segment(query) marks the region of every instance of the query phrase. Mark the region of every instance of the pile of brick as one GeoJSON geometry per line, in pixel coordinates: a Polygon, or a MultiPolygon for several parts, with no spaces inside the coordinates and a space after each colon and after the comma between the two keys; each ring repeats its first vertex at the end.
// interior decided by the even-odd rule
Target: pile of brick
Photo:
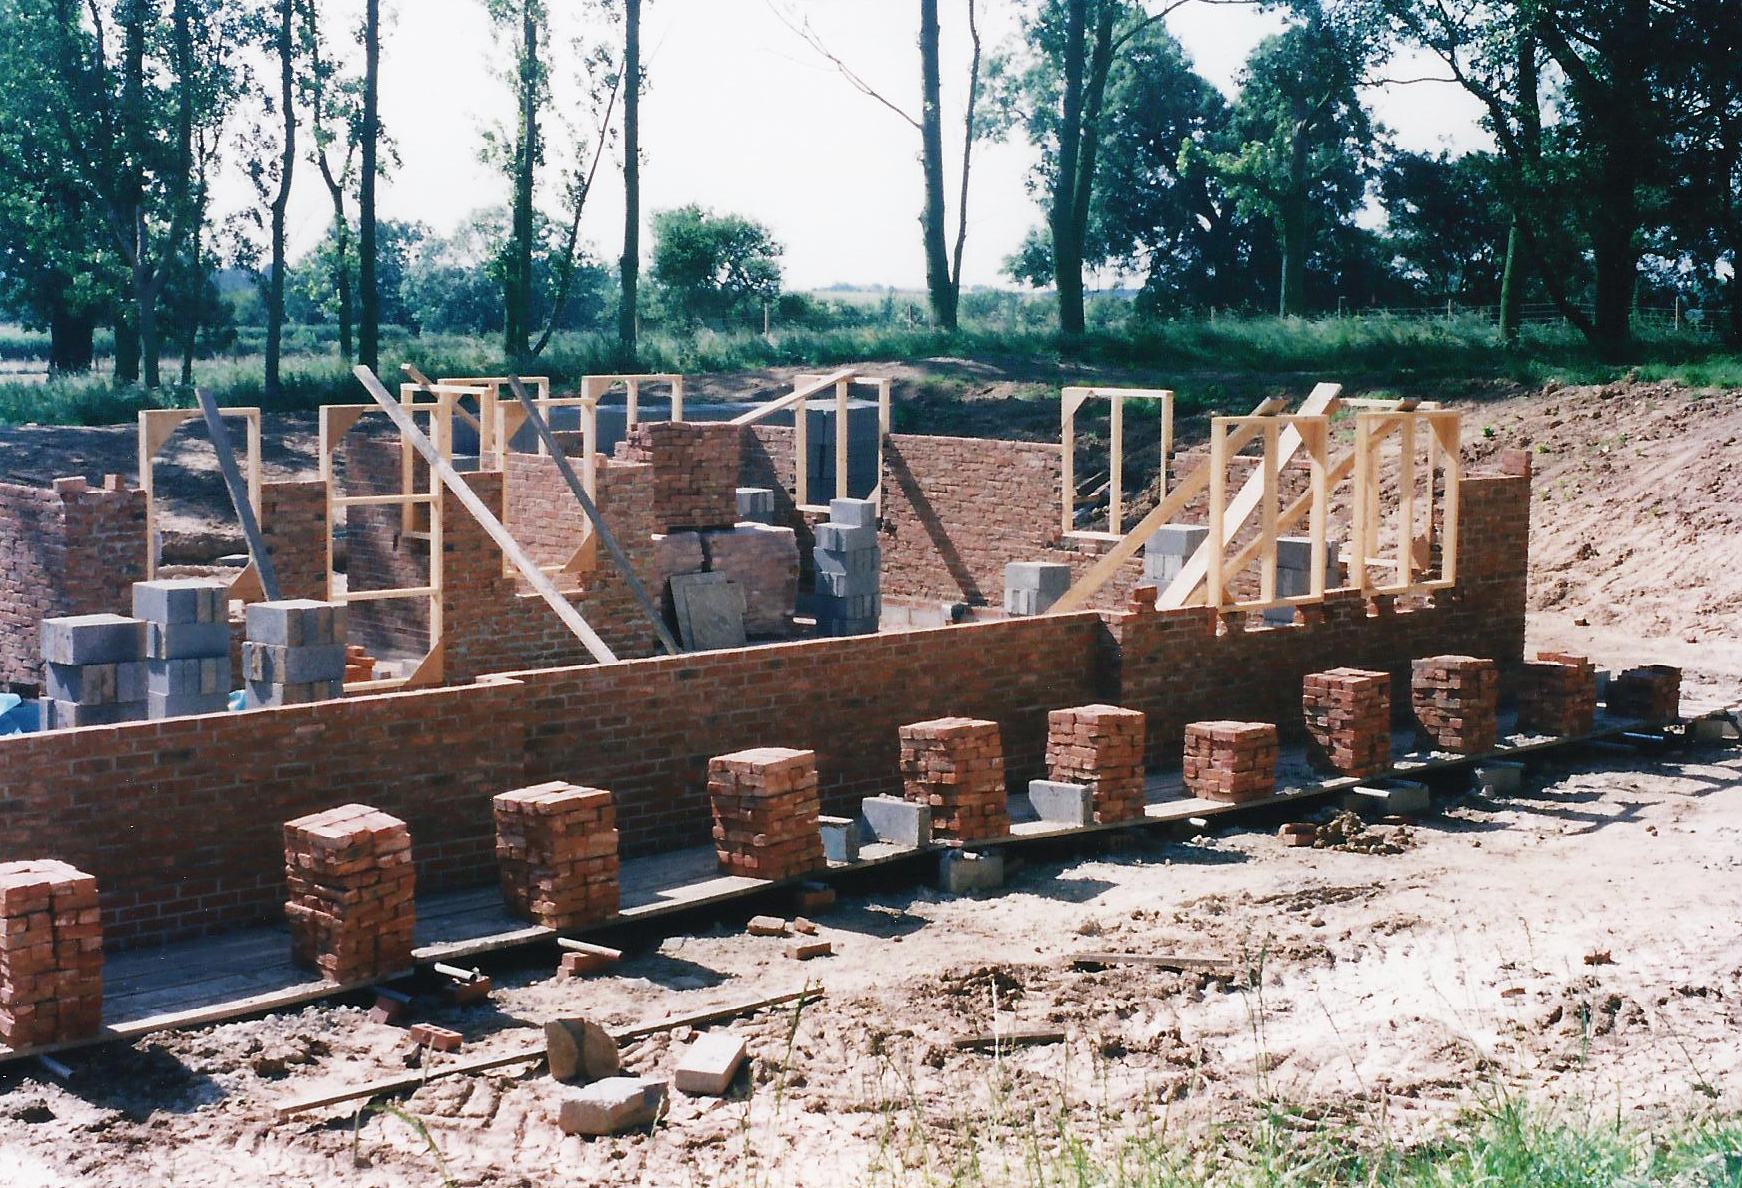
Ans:
{"type": "Polygon", "coordinates": [[[1046,761],[1051,781],[1089,786],[1092,792],[1096,822],[1107,824],[1144,817],[1144,774],[1145,716],[1142,712],[1098,704],[1055,710],[1049,714],[1046,761]]]}
{"type": "Polygon", "coordinates": [[[1546,651],[1538,653],[1536,661],[1524,663],[1521,668],[1517,699],[1517,729],[1558,736],[1573,736],[1590,733],[1594,724],[1596,701],[1596,675],[1594,665],[1584,656],[1546,651]]]}
{"type": "Polygon", "coordinates": [[[1676,721],[1680,714],[1681,669],[1666,665],[1650,665],[1628,669],[1610,680],[1605,702],[1610,713],[1619,717],[1656,722],[1676,721]]]}
{"type": "Polygon", "coordinates": [[[555,781],[497,795],[493,800],[496,829],[496,851],[504,899],[513,914],[561,932],[612,919],[619,912],[619,838],[611,792],[555,781]]]}
{"type": "Polygon", "coordinates": [[[836,499],[830,502],[830,521],[816,527],[813,559],[816,575],[818,633],[827,637],[876,633],[882,613],[881,586],[882,553],[878,538],[877,505],[872,500],[836,499]]]}
{"type": "Polygon", "coordinates": [[[1197,798],[1227,802],[1242,802],[1262,798],[1274,792],[1279,732],[1274,724],[1232,721],[1208,721],[1189,724],[1186,728],[1183,766],[1186,791],[1197,798]]]}
{"type": "Polygon", "coordinates": [[[1342,667],[1307,675],[1303,681],[1303,714],[1308,737],[1308,756],[1315,769],[1363,778],[1389,769],[1391,746],[1390,719],[1390,676],[1385,672],[1342,667]]]}
{"type": "Polygon", "coordinates": [[[741,751],[709,760],[709,797],[714,820],[713,832],[720,868],[728,873],[769,880],[781,880],[809,873],[825,865],[819,821],[820,803],[814,751],[769,747],[741,751]]]}
{"type": "Polygon", "coordinates": [[[1412,667],[1412,707],[1420,740],[1431,749],[1461,754],[1477,754],[1493,749],[1497,735],[1496,715],[1499,689],[1499,669],[1493,660],[1457,655],[1445,655],[1415,660],[1412,667]]]}
{"type": "Polygon", "coordinates": [[[727,423],[657,422],[639,422],[616,449],[618,460],[647,463],[653,467],[654,485],[653,502],[656,532],[732,527],[738,520],[737,490],[743,429],[727,423]]]}
{"type": "Polygon", "coordinates": [[[799,554],[796,535],[791,528],[744,522],[731,529],[699,534],[707,571],[721,574],[741,587],[745,600],[744,626],[748,635],[783,637],[791,635],[799,581],[799,554]]]}
{"type": "Polygon", "coordinates": [[[374,679],[376,661],[363,644],[347,644],[345,651],[345,659],[344,682],[349,683],[370,681],[374,679]]]}
{"type": "Polygon", "coordinates": [[[147,677],[144,659],[145,624],[139,620],[111,614],[95,614],[41,620],[42,650],[46,679],[42,726],[49,730],[141,720],[148,716],[147,677]]]}
{"type": "Polygon", "coordinates": [[[415,876],[408,828],[403,821],[363,804],[351,804],[288,821],[284,827],[286,874],[289,896],[286,907],[294,960],[315,966],[329,980],[341,983],[364,981],[411,965],[415,876]]]}
{"type": "Polygon", "coordinates": [[[15,1049],[82,1039],[95,1034],[102,1025],[102,932],[96,879],[60,861],[19,861],[0,864],[0,1041],[15,1049]]]}
{"type": "Polygon", "coordinates": [[[900,727],[900,763],[906,800],[931,805],[933,836],[967,841],[1008,835],[1010,823],[1001,739],[997,722],[950,716],[900,727]]]}
{"type": "Polygon", "coordinates": [[[341,698],[347,669],[345,606],[305,599],[250,604],[246,609],[246,641],[243,646],[243,670],[249,708],[276,707],[341,698]]]}
{"type": "Polygon", "coordinates": [[[231,632],[228,614],[228,588],[224,582],[210,579],[167,579],[136,583],[133,588],[134,615],[145,621],[149,717],[156,719],[224,712],[228,709],[231,680],[230,654],[231,632]]]}

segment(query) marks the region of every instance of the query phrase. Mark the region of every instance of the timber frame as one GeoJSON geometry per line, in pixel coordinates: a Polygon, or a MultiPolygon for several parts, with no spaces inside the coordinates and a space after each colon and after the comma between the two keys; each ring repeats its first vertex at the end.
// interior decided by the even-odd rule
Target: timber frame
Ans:
{"type": "Polygon", "coordinates": [[[849,408],[850,389],[855,384],[876,389],[878,403],[877,484],[870,496],[880,517],[882,509],[884,461],[890,431],[892,379],[862,375],[849,367],[825,374],[799,374],[793,392],[773,399],[728,422],[738,426],[754,425],[781,411],[792,409],[794,425],[794,505],[802,513],[828,515],[830,507],[807,502],[809,470],[808,445],[808,419],[805,413],[810,398],[833,389],[837,416],[834,447],[835,455],[836,488],[834,498],[849,498],[848,468],[849,408]]]}
{"type": "Polygon", "coordinates": [[[1273,415],[1249,417],[1214,417],[1211,422],[1206,584],[1209,590],[1219,592],[1214,602],[1219,610],[1260,611],[1277,607],[1317,603],[1324,598],[1327,545],[1329,444],[1329,417],[1324,415],[1273,415]],[[1282,598],[1277,595],[1277,540],[1282,527],[1278,488],[1283,431],[1291,429],[1306,452],[1311,469],[1310,489],[1305,497],[1310,517],[1311,563],[1309,594],[1282,598]],[[1238,554],[1232,566],[1226,565],[1227,471],[1234,452],[1230,447],[1231,434],[1249,434],[1262,445],[1257,477],[1260,485],[1258,508],[1260,528],[1258,537],[1238,554]],[[1235,601],[1228,592],[1229,583],[1254,557],[1260,565],[1260,592],[1257,600],[1235,601]]]}
{"type": "Polygon", "coordinates": [[[1062,500],[1061,530],[1065,539],[1107,541],[1117,541],[1121,538],[1124,507],[1123,469],[1124,453],[1124,402],[1129,399],[1147,399],[1160,401],[1160,442],[1159,497],[1166,499],[1168,484],[1168,471],[1173,445],[1175,395],[1173,390],[1076,386],[1064,388],[1061,394],[1062,500]],[[1110,432],[1107,487],[1110,528],[1103,533],[1076,528],[1076,415],[1089,399],[1107,399],[1110,403],[1109,422],[1110,432]]]}
{"type": "MultiPolygon", "coordinates": [[[[138,412],[138,465],[139,485],[145,496],[146,579],[154,579],[160,562],[155,499],[154,467],[158,456],[171,437],[187,422],[202,420],[202,411],[197,408],[145,410],[138,412]]],[[[261,410],[257,407],[219,408],[220,417],[241,419],[246,422],[246,457],[244,469],[249,501],[257,518],[262,512],[262,461],[261,410]]],[[[231,593],[237,597],[258,596],[258,570],[251,564],[231,584],[231,593]]]]}

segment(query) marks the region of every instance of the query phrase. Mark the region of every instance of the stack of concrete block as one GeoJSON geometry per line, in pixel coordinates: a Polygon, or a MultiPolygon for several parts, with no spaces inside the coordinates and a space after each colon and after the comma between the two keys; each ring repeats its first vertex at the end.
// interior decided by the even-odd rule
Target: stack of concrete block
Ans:
{"type": "Polygon", "coordinates": [[[775,523],[775,504],[773,489],[740,487],[736,489],[737,505],[737,519],[739,523],[751,522],[771,525],[775,523]]]}
{"type": "Polygon", "coordinates": [[[46,675],[43,727],[50,730],[146,719],[149,711],[145,657],[145,623],[109,613],[45,619],[41,621],[42,649],[46,675]]]}
{"type": "Polygon", "coordinates": [[[1158,529],[1145,545],[1144,558],[1143,583],[1164,589],[1179,575],[1185,563],[1197,550],[1208,536],[1208,527],[1200,526],[1168,524],[1158,529]]]}
{"type": "Polygon", "coordinates": [[[1415,660],[1412,667],[1412,707],[1420,740],[1431,749],[1461,754],[1477,754],[1493,749],[1497,737],[1498,667],[1492,660],[1460,655],[1445,655],[1415,660]]]}
{"type": "MultiPolygon", "coordinates": [[[[1312,543],[1309,537],[1278,537],[1277,542],[1276,596],[1284,598],[1302,597],[1312,593],[1312,543]]],[[[1271,607],[1264,612],[1265,620],[1274,625],[1285,625],[1293,622],[1294,607],[1271,607]]],[[[1324,589],[1331,589],[1335,584],[1334,575],[1333,548],[1327,547],[1326,556],[1324,589]]]]}
{"type": "Polygon", "coordinates": [[[1144,757],[1146,721],[1144,713],[1111,705],[1095,704],[1050,711],[1046,761],[1051,782],[1084,785],[1092,790],[1095,822],[1108,824],[1144,817],[1144,757]]]}
{"type": "Polygon", "coordinates": [[[410,967],[415,916],[414,893],[415,874],[408,828],[403,821],[366,805],[352,804],[294,819],[283,826],[288,896],[286,907],[294,960],[317,967],[325,978],[340,983],[363,981],[410,967]]]}
{"type": "Polygon", "coordinates": [[[818,598],[817,621],[819,635],[840,636],[876,633],[881,617],[881,549],[878,542],[877,505],[870,500],[836,499],[830,502],[830,521],[816,527],[814,557],[818,598]]]}
{"type": "Polygon", "coordinates": [[[558,931],[577,929],[614,918],[619,910],[619,838],[611,792],[555,781],[498,795],[492,799],[497,832],[496,851],[504,899],[513,914],[558,931]]]}
{"type": "Polygon", "coordinates": [[[228,588],[224,582],[210,579],[164,579],[133,584],[133,611],[146,625],[147,687],[150,718],[156,719],[224,712],[228,707],[231,684],[230,650],[231,630],[228,614],[228,588]]]}
{"type": "Polygon", "coordinates": [[[1308,756],[1315,769],[1364,778],[1389,769],[1391,748],[1390,715],[1390,676],[1384,672],[1342,667],[1307,675],[1303,681],[1303,712],[1308,738],[1308,756]]]}
{"type": "Polygon", "coordinates": [[[1274,791],[1279,736],[1275,724],[1232,721],[1208,721],[1189,724],[1186,729],[1184,755],[1184,784],[1189,794],[1202,799],[1236,803],[1264,798],[1274,791]]]}
{"type": "Polygon", "coordinates": [[[15,1050],[88,1038],[100,1031],[102,1008],[102,930],[96,879],[60,861],[17,861],[0,864],[0,1040],[15,1050]]]}
{"type": "Polygon", "coordinates": [[[1606,705],[1609,712],[1618,717],[1656,722],[1674,721],[1680,717],[1680,688],[1682,672],[1679,668],[1666,665],[1650,665],[1628,669],[1611,679],[1607,688],[1606,705]]]}
{"type": "Polygon", "coordinates": [[[738,521],[737,480],[739,474],[743,429],[727,423],[659,422],[639,422],[617,448],[616,455],[621,460],[646,463],[653,467],[654,530],[663,534],[679,530],[730,527],[738,521]]]}
{"type": "Polygon", "coordinates": [[[1005,612],[1012,616],[1034,616],[1044,614],[1069,590],[1072,583],[1072,573],[1069,564],[1049,562],[1011,562],[1005,566],[1005,612]]]}
{"type": "Polygon", "coordinates": [[[1539,732],[1556,736],[1575,736],[1589,733],[1594,725],[1596,702],[1596,669],[1587,657],[1573,654],[1544,651],[1538,653],[1536,661],[1524,663],[1521,668],[1517,698],[1517,728],[1521,731],[1539,732]]]}
{"type": "Polygon", "coordinates": [[[708,572],[720,573],[739,585],[745,597],[744,629],[750,636],[783,636],[791,635],[799,581],[799,553],[796,535],[793,529],[743,521],[730,530],[712,531],[700,535],[708,572]]]}
{"type": "Polygon", "coordinates": [[[341,698],[347,669],[345,606],[312,600],[287,600],[250,604],[246,609],[246,641],[243,646],[243,670],[249,708],[276,707],[341,698]]]}
{"type": "Polygon", "coordinates": [[[1006,836],[1010,826],[1002,746],[997,722],[950,716],[900,727],[900,763],[906,800],[930,805],[934,836],[967,841],[1006,836]]]}
{"type": "Polygon", "coordinates": [[[820,830],[820,803],[814,751],[772,747],[749,749],[709,760],[709,794],[714,823],[713,832],[720,868],[727,873],[768,880],[781,880],[807,874],[826,865],[820,830]]]}

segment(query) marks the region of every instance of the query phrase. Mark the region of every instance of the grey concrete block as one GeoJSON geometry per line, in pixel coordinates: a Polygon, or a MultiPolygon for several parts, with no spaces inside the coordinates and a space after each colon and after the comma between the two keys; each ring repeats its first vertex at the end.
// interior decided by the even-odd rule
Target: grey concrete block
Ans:
{"type": "Polygon", "coordinates": [[[930,845],[932,836],[930,806],[892,796],[878,796],[863,799],[861,806],[861,812],[871,840],[912,848],[930,845]]]}
{"type": "Polygon", "coordinates": [[[819,618],[817,622],[817,632],[820,636],[833,638],[877,634],[879,630],[879,621],[874,619],[836,618],[819,618]]]}
{"type": "Polygon", "coordinates": [[[844,575],[880,579],[882,555],[880,545],[846,552],[833,552],[821,549],[813,551],[813,561],[818,574],[844,575]]]}
{"type": "Polygon", "coordinates": [[[246,609],[246,637],[249,641],[276,646],[297,647],[342,644],[346,643],[345,609],[343,605],[312,600],[283,600],[251,604],[246,609]]]}
{"type": "Polygon", "coordinates": [[[43,730],[56,730],[90,726],[112,725],[124,722],[145,720],[149,714],[145,700],[94,705],[83,705],[66,701],[45,700],[41,703],[43,730]]]}
{"type": "Polygon", "coordinates": [[[873,500],[845,498],[836,498],[829,501],[830,520],[833,524],[851,527],[869,527],[874,530],[877,524],[877,505],[873,500]]]}
{"type": "Polygon", "coordinates": [[[231,631],[229,622],[162,623],[147,621],[146,626],[146,657],[152,660],[169,660],[217,657],[229,658],[231,631]]]}
{"type": "Polygon", "coordinates": [[[274,708],[337,699],[343,696],[343,680],[300,684],[277,684],[262,682],[246,682],[246,704],[249,709],[274,708]]]}
{"type": "Polygon", "coordinates": [[[45,698],[85,705],[95,705],[145,701],[147,687],[145,663],[140,660],[126,663],[94,665],[46,665],[45,698]]]}
{"type": "Polygon", "coordinates": [[[1005,570],[1005,609],[1008,614],[1029,616],[1043,614],[1069,590],[1072,582],[1072,573],[1069,564],[1045,562],[1013,562],[1007,564],[1005,570]]]}
{"type": "Polygon", "coordinates": [[[1522,787],[1525,768],[1523,764],[1513,762],[1492,760],[1479,765],[1475,769],[1475,774],[1478,784],[1487,791],[1495,793],[1510,793],[1519,791],[1522,787]]]}
{"type": "Polygon", "coordinates": [[[1413,815],[1428,811],[1431,807],[1431,797],[1428,788],[1423,784],[1407,781],[1389,780],[1381,784],[1357,786],[1347,794],[1344,801],[1345,808],[1356,812],[1377,815],[1413,815]]]}
{"type": "Polygon", "coordinates": [[[771,524],[774,520],[774,492],[770,489],[741,487],[736,489],[738,520],[771,524]]]}
{"type": "Polygon", "coordinates": [[[997,851],[974,852],[952,849],[939,854],[936,885],[939,890],[953,895],[1001,888],[1004,881],[1004,861],[1002,853],[997,851]]]}
{"type": "Polygon", "coordinates": [[[346,649],[340,644],[292,647],[256,643],[251,641],[242,645],[242,673],[245,680],[273,684],[298,684],[345,679],[346,649]]]}
{"type": "Polygon", "coordinates": [[[111,664],[138,661],[145,656],[145,625],[142,620],[110,614],[96,614],[45,619],[41,621],[43,659],[50,664],[73,665],[111,664]]]}
{"type": "Polygon", "coordinates": [[[829,598],[846,599],[857,597],[877,597],[880,587],[880,578],[878,574],[829,573],[819,570],[816,577],[816,592],[829,598]]]}
{"type": "Polygon", "coordinates": [[[651,1078],[631,1077],[609,1077],[579,1088],[564,1091],[559,1103],[558,1126],[565,1134],[587,1136],[604,1136],[652,1124],[665,1108],[668,1090],[666,1082],[651,1078]]]}
{"type": "Polygon", "coordinates": [[[1276,541],[1277,553],[1278,569],[1311,573],[1311,539],[1306,537],[1278,537],[1276,541]]]}
{"type": "Polygon", "coordinates": [[[694,1041],[679,1060],[673,1076],[675,1087],[681,1092],[694,1095],[719,1096],[726,1094],[747,1057],[746,1040],[726,1031],[703,1034],[694,1041]]]}
{"type": "Polygon", "coordinates": [[[1094,822],[1093,790],[1089,785],[1043,780],[1032,780],[1028,787],[1028,796],[1037,816],[1043,821],[1070,826],[1086,826],[1094,822]]]}
{"type": "Polygon", "coordinates": [[[161,660],[155,659],[145,662],[147,692],[155,697],[207,697],[217,695],[227,696],[232,686],[229,655],[222,656],[161,660]]]}
{"type": "Polygon", "coordinates": [[[226,622],[228,614],[228,591],[226,583],[210,579],[164,579],[133,584],[133,615],[150,622],[183,624],[226,622]]]}
{"type": "Polygon", "coordinates": [[[878,543],[878,531],[875,525],[848,525],[833,523],[825,523],[815,527],[815,544],[817,550],[848,552],[876,547],[878,543]]]}
{"type": "Polygon", "coordinates": [[[848,818],[821,816],[819,822],[825,857],[830,862],[843,863],[857,861],[860,849],[859,824],[848,818]]]}
{"type": "Polygon", "coordinates": [[[167,693],[150,692],[147,699],[148,715],[152,720],[229,712],[229,695],[227,691],[213,694],[167,693]]]}
{"type": "Polygon", "coordinates": [[[1191,556],[1202,544],[1209,534],[1207,526],[1168,524],[1158,529],[1145,544],[1145,553],[1183,558],[1191,556]]]}

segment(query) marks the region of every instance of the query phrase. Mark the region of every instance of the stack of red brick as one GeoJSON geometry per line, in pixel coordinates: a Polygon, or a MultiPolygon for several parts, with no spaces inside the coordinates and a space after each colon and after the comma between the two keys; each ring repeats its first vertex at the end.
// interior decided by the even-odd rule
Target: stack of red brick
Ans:
{"type": "Polygon", "coordinates": [[[619,840],[612,793],[555,781],[498,795],[493,801],[497,833],[496,850],[504,899],[514,914],[560,932],[612,919],[619,910],[619,840]]]}
{"type": "Polygon", "coordinates": [[[19,861],[0,865],[0,1041],[16,1049],[87,1038],[100,1030],[102,1007],[102,936],[96,879],[60,861],[19,861]]]}
{"type": "Polygon", "coordinates": [[[1186,791],[1197,798],[1228,802],[1241,802],[1266,797],[1274,791],[1279,732],[1274,724],[1232,721],[1208,721],[1189,724],[1186,728],[1183,766],[1186,791]]]}
{"type": "Polygon", "coordinates": [[[1316,769],[1360,777],[1378,774],[1390,767],[1390,676],[1384,672],[1344,667],[1307,675],[1303,681],[1303,710],[1308,739],[1308,757],[1316,769]]]}
{"type": "Polygon", "coordinates": [[[374,657],[369,654],[365,646],[360,644],[349,644],[346,648],[344,679],[346,683],[356,683],[373,681],[376,662],[374,657]]]}
{"type": "Polygon", "coordinates": [[[1092,791],[1096,822],[1105,824],[1137,819],[1144,816],[1143,774],[1144,770],[1145,714],[1111,705],[1098,704],[1053,710],[1049,715],[1046,760],[1051,781],[1088,785],[1092,791]]]}
{"type": "Polygon", "coordinates": [[[997,722],[957,717],[948,717],[900,727],[900,761],[906,800],[931,805],[933,836],[968,841],[1008,835],[1010,822],[1000,733],[997,722]]]}
{"type": "Polygon", "coordinates": [[[822,868],[825,862],[820,829],[820,803],[815,752],[774,747],[748,749],[709,760],[709,793],[714,822],[713,834],[720,867],[727,873],[774,881],[794,877],[822,868]]]}
{"type": "Polygon", "coordinates": [[[294,959],[317,967],[325,978],[340,983],[362,981],[410,966],[415,915],[411,838],[404,822],[368,806],[354,803],[293,820],[283,826],[289,898],[286,907],[294,959]]]}
{"type": "Polygon", "coordinates": [[[652,464],[654,484],[653,502],[656,532],[731,527],[737,522],[737,495],[742,445],[742,428],[725,423],[658,422],[641,422],[631,430],[626,440],[619,445],[616,456],[621,460],[652,464]]]}
{"type": "Polygon", "coordinates": [[[1481,753],[1493,749],[1497,735],[1496,717],[1499,687],[1498,667],[1492,660],[1460,655],[1444,655],[1415,660],[1412,667],[1412,707],[1421,739],[1431,749],[1467,755],[1481,753]]]}
{"type": "Polygon", "coordinates": [[[1545,651],[1537,653],[1537,661],[1522,664],[1517,697],[1517,728],[1521,731],[1533,731],[1558,736],[1586,735],[1593,729],[1596,703],[1596,685],[1595,668],[1585,656],[1545,651]]]}
{"type": "Polygon", "coordinates": [[[1681,669],[1666,665],[1651,665],[1626,670],[1610,680],[1606,700],[1608,712],[1619,717],[1657,722],[1673,721],[1679,717],[1681,669]]]}

